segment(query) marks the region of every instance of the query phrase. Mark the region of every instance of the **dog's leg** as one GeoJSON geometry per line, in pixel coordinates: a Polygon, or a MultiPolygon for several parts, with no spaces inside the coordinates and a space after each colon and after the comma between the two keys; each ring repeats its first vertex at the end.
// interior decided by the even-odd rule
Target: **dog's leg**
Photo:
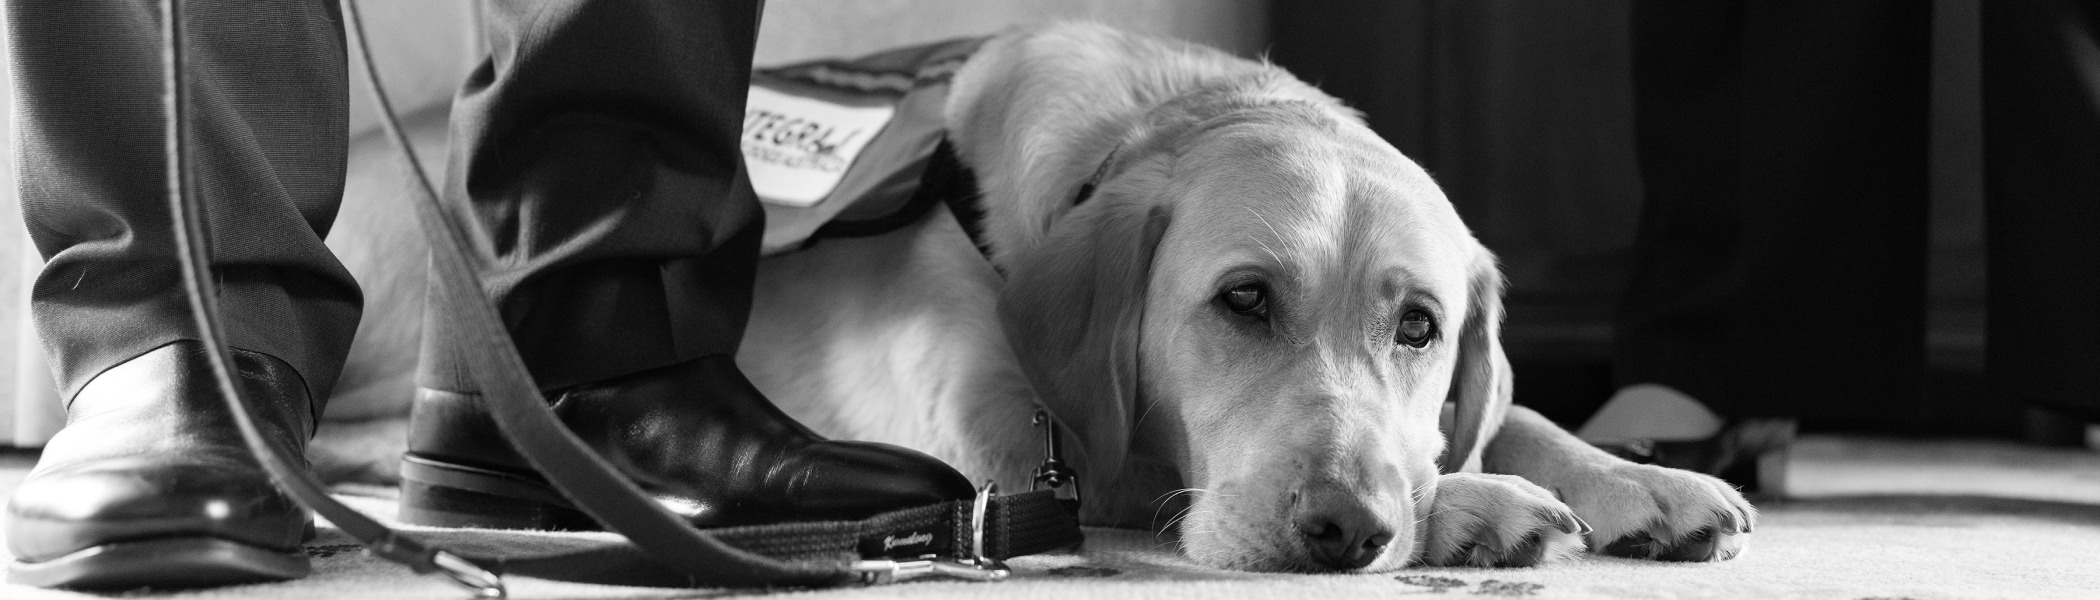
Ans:
{"type": "Polygon", "coordinates": [[[1682,470],[1631,463],[1593,447],[1526,407],[1512,406],[1500,430],[1485,450],[1484,467],[1491,472],[1517,475],[1543,486],[1574,509],[1575,513],[1595,528],[1589,535],[1590,546],[1614,556],[1677,561],[1731,560],[1747,547],[1758,512],[1735,488],[1715,477],[1682,470]]]}
{"type": "Polygon", "coordinates": [[[1421,563],[1436,566],[1523,567],[1551,563],[1571,557],[1584,549],[1582,535],[1588,528],[1567,505],[1539,486],[1516,476],[1473,473],[1453,473],[1440,476],[1431,512],[1425,518],[1421,563]]]}

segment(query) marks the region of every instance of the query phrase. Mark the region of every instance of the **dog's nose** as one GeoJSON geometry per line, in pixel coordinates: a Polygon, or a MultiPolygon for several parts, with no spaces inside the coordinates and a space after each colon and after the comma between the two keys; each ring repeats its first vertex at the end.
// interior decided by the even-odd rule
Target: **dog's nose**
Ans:
{"type": "Polygon", "coordinates": [[[1364,567],[1377,559],[1394,537],[1391,527],[1353,494],[1337,488],[1310,488],[1300,492],[1294,516],[1295,524],[1304,539],[1310,555],[1318,564],[1335,569],[1352,569],[1364,567]]]}

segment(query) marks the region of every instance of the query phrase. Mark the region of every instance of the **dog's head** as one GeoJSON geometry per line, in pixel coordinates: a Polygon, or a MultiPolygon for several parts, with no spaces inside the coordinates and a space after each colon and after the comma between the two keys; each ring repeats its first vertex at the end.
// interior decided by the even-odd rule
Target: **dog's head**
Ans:
{"type": "Polygon", "coordinates": [[[1459,408],[1445,471],[1467,462],[1483,442],[1483,426],[1508,398],[1507,369],[1497,338],[1502,281],[1493,257],[1475,240],[1429,175],[1333,102],[1259,99],[1229,88],[1178,100],[1153,110],[1125,133],[1097,175],[1090,197],[1053,221],[1038,247],[1011,257],[1000,311],[1020,360],[1047,406],[1078,435],[1089,481],[1105,482],[1129,460],[1160,460],[1178,471],[1193,498],[1178,529],[1186,554],[1208,566],[1255,570],[1385,569],[1406,565],[1415,553],[1447,446],[1438,418],[1448,398],[1459,408]]]}

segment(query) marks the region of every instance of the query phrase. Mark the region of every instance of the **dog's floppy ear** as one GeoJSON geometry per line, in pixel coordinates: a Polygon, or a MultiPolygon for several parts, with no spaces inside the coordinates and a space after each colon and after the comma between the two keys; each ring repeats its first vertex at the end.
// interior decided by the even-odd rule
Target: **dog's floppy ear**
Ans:
{"type": "Polygon", "coordinates": [[[1481,248],[1471,268],[1468,307],[1458,335],[1459,355],[1447,401],[1455,404],[1455,417],[1447,437],[1450,441],[1441,463],[1442,471],[1448,473],[1477,469],[1481,450],[1496,432],[1511,402],[1512,385],[1510,367],[1500,343],[1499,332],[1502,315],[1503,278],[1493,256],[1481,248]]]}
{"type": "Polygon", "coordinates": [[[1077,437],[1087,460],[1081,472],[1090,477],[1108,478],[1120,471],[1128,448],[1139,391],[1138,356],[1141,327],[1153,253],[1169,222],[1165,206],[1116,194],[1102,194],[1058,219],[1038,248],[1013,258],[998,306],[1005,332],[1025,374],[1047,409],[1077,437]]]}

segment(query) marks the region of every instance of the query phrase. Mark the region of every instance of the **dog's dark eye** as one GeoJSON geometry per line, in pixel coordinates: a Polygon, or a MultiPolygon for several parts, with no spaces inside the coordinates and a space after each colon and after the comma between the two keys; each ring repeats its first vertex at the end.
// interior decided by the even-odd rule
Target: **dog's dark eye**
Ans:
{"type": "Polygon", "coordinates": [[[1404,314],[1398,329],[1398,342],[1404,344],[1418,348],[1423,346],[1434,337],[1436,330],[1434,322],[1426,312],[1418,310],[1411,310],[1404,314]]]}
{"type": "Polygon", "coordinates": [[[1269,308],[1266,301],[1266,291],[1263,286],[1255,284],[1248,284],[1229,289],[1220,296],[1227,308],[1240,315],[1265,319],[1269,308]]]}

